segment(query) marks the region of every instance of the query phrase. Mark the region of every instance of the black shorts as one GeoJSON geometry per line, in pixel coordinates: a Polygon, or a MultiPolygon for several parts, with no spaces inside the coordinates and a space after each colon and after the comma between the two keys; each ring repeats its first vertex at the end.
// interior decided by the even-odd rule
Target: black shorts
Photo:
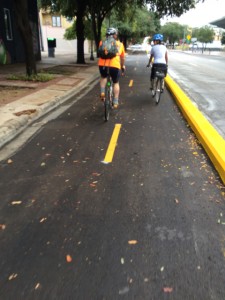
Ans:
{"type": "Polygon", "coordinates": [[[151,79],[154,79],[155,78],[155,74],[156,70],[159,70],[164,72],[165,76],[167,75],[167,65],[165,64],[154,64],[153,62],[151,74],[151,79]]]}
{"type": "MultiPolygon", "coordinates": [[[[120,76],[121,72],[121,70],[117,68],[111,67],[109,67],[109,71],[109,73],[112,79],[113,83],[118,83],[119,81],[120,76]]],[[[106,78],[107,76],[107,69],[108,67],[104,66],[99,66],[99,70],[102,78],[106,78]]]]}

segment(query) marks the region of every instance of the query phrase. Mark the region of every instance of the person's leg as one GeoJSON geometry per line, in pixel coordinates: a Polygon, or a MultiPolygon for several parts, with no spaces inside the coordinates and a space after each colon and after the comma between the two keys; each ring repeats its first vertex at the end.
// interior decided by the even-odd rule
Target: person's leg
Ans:
{"type": "Polygon", "coordinates": [[[155,74],[155,66],[153,63],[150,77],[150,89],[153,90],[153,81],[155,74]]]}
{"type": "Polygon", "coordinates": [[[105,99],[105,89],[107,81],[107,71],[105,67],[99,66],[99,70],[101,75],[100,82],[100,98],[103,102],[105,99]]]}
{"type": "Polygon", "coordinates": [[[100,97],[103,101],[105,98],[105,89],[107,81],[107,78],[105,78],[101,77],[100,80],[100,97]]]}
{"type": "Polygon", "coordinates": [[[119,82],[115,83],[114,84],[114,95],[113,104],[115,108],[117,108],[119,103],[118,104],[119,98],[120,87],[119,82]]]}
{"type": "Polygon", "coordinates": [[[113,104],[114,108],[117,108],[119,103],[118,104],[119,100],[120,86],[119,84],[120,70],[116,68],[110,68],[110,74],[112,78],[113,82],[114,86],[113,84],[113,89],[114,95],[113,104]]]}

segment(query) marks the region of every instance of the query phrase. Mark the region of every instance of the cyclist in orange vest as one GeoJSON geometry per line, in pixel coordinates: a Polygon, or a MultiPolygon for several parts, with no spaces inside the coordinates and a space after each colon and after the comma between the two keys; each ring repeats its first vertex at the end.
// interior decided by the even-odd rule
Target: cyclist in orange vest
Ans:
{"type": "MultiPolygon", "coordinates": [[[[99,66],[100,76],[101,74],[100,83],[101,95],[100,97],[103,102],[105,98],[105,90],[107,79],[107,67],[109,67],[109,73],[112,79],[113,83],[113,89],[114,95],[113,104],[114,108],[118,108],[118,105],[120,89],[119,80],[121,73],[121,71],[123,75],[125,68],[125,50],[123,45],[120,41],[116,41],[117,49],[118,47],[118,52],[116,56],[110,59],[105,59],[99,58],[98,64],[99,66]]],[[[115,40],[117,40],[118,34],[118,30],[114,28],[108,28],[106,33],[106,37],[112,36],[115,40]]],[[[101,40],[100,44],[100,46],[102,42],[101,40]]]]}

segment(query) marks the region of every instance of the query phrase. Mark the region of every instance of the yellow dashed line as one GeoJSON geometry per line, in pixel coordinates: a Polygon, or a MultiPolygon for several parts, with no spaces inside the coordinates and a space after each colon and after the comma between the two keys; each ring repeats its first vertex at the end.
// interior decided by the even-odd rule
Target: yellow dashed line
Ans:
{"type": "Polygon", "coordinates": [[[117,144],[117,142],[120,130],[122,125],[120,124],[115,124],[115,127],[109,144],[105,157],[103,161],[103,163],[107,163],[105,164],[112,162],[115,149],[115,148],[117,144]]]}

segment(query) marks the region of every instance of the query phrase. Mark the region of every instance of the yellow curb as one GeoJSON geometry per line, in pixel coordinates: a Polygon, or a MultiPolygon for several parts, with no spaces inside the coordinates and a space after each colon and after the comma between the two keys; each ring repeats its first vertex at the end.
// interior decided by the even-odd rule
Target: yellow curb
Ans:
{"type": "Polygon", "coordinates": [[[181,89],[172,79],[168,74],[165,81],[170,91],[171,91],[175,98],[179,107],[196,135],[200,142],[204,148],[215,167],[219,174],[224,184],[225,184],[225,141],[222,137],[202,114],[187,96],[181,89]]]}

